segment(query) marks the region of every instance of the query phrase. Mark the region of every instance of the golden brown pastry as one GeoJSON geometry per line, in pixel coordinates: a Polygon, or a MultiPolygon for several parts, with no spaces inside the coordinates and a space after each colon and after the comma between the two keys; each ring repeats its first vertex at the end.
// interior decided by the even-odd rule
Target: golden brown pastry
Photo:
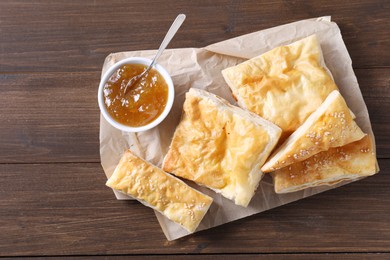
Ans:
{"type": "Polygon", "coordinates": [[[263,166],[261,171],[268,172],[282,168],[294,163],[305,160],[310,157],[322,151],[325,151],[332,147],[336,147],[343,146],[349,143],[362,139],[365,135],[354,120],[355,116],[349,109],[345,101],[339,92],[335,90],[331,93],[316,111],[305,121],[303,125],[296,130],[273,154],[263,166]]]}
{"type": "Polygon", "coordinates": [[[247,111],[229,104],[224,100],[208,92],[197,89],[192,89],[186,94],[186,98],[183,108],[182,120],[177,127],[169,150],[164,160],[163,169],[178,176],[194,181],[199,184],[206,186],[227,198],[232,200],[238,205],[246,207],[252,198],[262,176],[261,167],[279,139],[281,132],[280,128],[256,115],[247,111]]]}
{"type": "Polygon", "coordinates": [[[237,65],[226,69],[222,71],[225,80],[231,89],[240,106],[249,110],[274,123],[282,128],[283,132],[281,140],[285,139],[301,125],[311,113],[315,111],[332,91],[338,89],[333,80],[326,70],[320,46],[317,39],[316,35],[312,35],[289,45],[278,47],[268,52],[237,65]]]}
{"type": "Polygon", "coordinates": [[[275,193],[287,193],[322,185],[333,185],[344,180],[352,180],[375,174],[378,170],[376,166],[377,164],[372,142],[371,137],[367,135],[363,139],[346,145],[342,147],[332,148],[328,150],[317,154],[304,161],[296,163],[276,171],[272,173],[274,181],[275,193]]]}
{"type": "Polygon", "coordinates": [[[135,198],[145,205],[158,211],[164,215],[169,219],[179,224],[190,232],[194,232],[208,210],[213,200],[212,198],[203,194],[192,188],[180,180],[145,161],[135,155],[128,149],[121,159],[113,174],[108,180],[106,184],[107,186],[129,195],[135,198]]]}

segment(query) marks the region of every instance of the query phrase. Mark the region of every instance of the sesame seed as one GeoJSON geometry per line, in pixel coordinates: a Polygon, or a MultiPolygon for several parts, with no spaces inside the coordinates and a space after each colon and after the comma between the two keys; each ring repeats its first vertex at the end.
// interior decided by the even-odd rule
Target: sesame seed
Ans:
{"type": "Polygon", "coordinates": [[[309,132],[311,133],[307,133],[306,136],[306,137],[311,138],[315,138],[316,134],[315,132],[309,132]]]}
{"type": "Polygon", "coordinates": [[[303,150],[301,149],[300,151],[300,155],[303,156],[309,155],[309,152],[307,150],[303,150]]]}

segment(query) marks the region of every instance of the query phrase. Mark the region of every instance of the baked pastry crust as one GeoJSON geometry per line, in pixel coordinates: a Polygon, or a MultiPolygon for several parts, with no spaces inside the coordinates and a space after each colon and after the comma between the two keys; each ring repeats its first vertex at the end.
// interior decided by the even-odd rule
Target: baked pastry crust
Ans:
{"type": "Polygon", "coordinates": [[[208,196],[203,194],[187,185],[182,181],[154,166],[133,154],[129,149],[124,154],[115,170],[113,174],[107,181],[106,185],[110,187],[135,198],[145,205],[158,211],[164,215],[169,219],[179,224],[190,232],[194,232],[203,218],[212,203],[213,199],[208,196]]]}
{"type": "Polygon", "coordinates": [[[274,123],[282,128],[283,132],[281,140],[285,139],[301,125],[308,117],[313,112],[317,109],[329,94],[331,92],[338,89],[331,76],[327,71],[323,58],[321,48],[318,42],[316,35],[312,35],[289,45],[278,47],[268,52],[237,65],[226,69],[222,71],[225,80],[231,89],[240,106],[249,110],[274,123]]]}
{"type": "Polygon", "coordinates": [[[287,166],[296,162],[303,161],[312,156],[320,152],[325,151],[332,147],[339,147],[358,140],[362,139],[365,135],[354,120],[355,116],[349,109],[344,99],[339,92],[336,90],[331,93],[316,111],[306,120],[304,124],[295,131],[273,154],[267,162],[262,166],[262,171],[267,172],[273,171],[287,166]]]}
{"type": "Polygon", "coordinates": [[[328,150],[317,154],[304,161],[296,163],[276,171],[272,174],[276,193],[287,193],[322,185],[333,185],[344,180],[353,180],[372,175],[378,172],[376,157],[371,138],[368,134],[363,139],[346,145],[342,147],[332,148],[328,150]]]}
{"type": "Polygon", "coordinates": [[[240,205],[246,207],[249,203],[263,175],[260,168],[275,146],[281,134],[281,129],[270,122],[250,112],[231,105],[226,101],[206,91],[198,89],[191,89],[187,92],[183,110],[182,119],[177,127],[169,150],[163,162],[163,169],[176,175],[196,182],[209,188],[240,205]]]}

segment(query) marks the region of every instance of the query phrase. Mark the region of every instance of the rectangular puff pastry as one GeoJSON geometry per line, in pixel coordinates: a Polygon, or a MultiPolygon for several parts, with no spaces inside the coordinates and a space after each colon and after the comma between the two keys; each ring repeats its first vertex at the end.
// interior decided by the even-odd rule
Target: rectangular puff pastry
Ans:
{"type": "Polygon", "coordinates": [[[325,67],[321,49],[317,39],[316,34],[303,39],[286,46],[281,46],[259,56],[232,67],[230,67],[222,71],[223,77],[231,89],[240,106],[249,110],[274,123],[282,128],[283,132],[281,140],[285,139],[301,125],[306,120],[308,116],[318,108],[331,91],[338,89],[333,80],[330,74],[325,67]]]}
{"type": "Polygon", "coordinates": [[[365,135],[354,120],[355,116],[349,109],[344,99],[339,92],[336,90],[331,93],[321,105],[290,137],[271,155],[266,164],[263,165],[262,170],[268,172],[285,167],[296,162],[302,161],[320,152],[328,150],[329,148],[343,146],[349,143],[362,139],[365,135]]]}
{"type": "Polygon", "coordinates": [[[367,135],[363,139],[346,145],[342,147],[332,148],[328,150],[317,154],[304,161],[296,163],[276,171],[272,173],[276,193],[287,193],[322,185],[333,185],[344,180],[354,180],[365,176],[369,176],[374,174],[378,171],[375,152],[373,148],[371,137],[367,135]]]}
{"type": "Polygon", "coordinates": [[[191,88],[186,94],[186,98],[183,108],[182,120],[177,127],[169,150],[164,160],[163,169],[176,175],[196,182],[209,188],[229,199],[233,200],[235,204],[247,207],[263,175],[260,169],[278,141],[282,130],[270,122],[250,112],[231,105],[226,101],[206,91],[191,88]]]}
{"type": "Polygon", "coordinates": [[[133,154],[130,150],[127,150],[121,159],[113,174],[108,180],[106,184],[109,187],[134,197],[142,203],[158,211],[164,215],[169,219],[179,224],[190,232],[194,232],[208,210],[213,200],[213,199],[197,191],[175,177],[168,174],[133,154]]]}

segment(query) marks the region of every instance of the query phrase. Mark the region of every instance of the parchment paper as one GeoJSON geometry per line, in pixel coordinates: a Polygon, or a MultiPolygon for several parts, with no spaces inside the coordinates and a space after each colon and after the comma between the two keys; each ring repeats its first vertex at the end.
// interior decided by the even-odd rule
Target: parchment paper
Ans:
{"type": "MultiPolygon", "coordinates": [[[[172,49],[165,50],[158,62],[171,74],[176,93],[173,107],[169,115],[158,127],[142,133],[128,133],[119,131],[107,123],[101,115],[100,122],[100,146],[101,162],[106,175],[110,177],[125,150],[129,148],[134,152],[151,163],[160,167],[167,151],[176,126],[179,122],[186,92],[191,88],[205,89],[222,97],[235,104],[228,87],[222,77],[221,70],[239,63],[247,59],[257,56],[278,46],[290,43],[316,33],[321,45],[325,61],[350,109],[355,113],[357,122],[364,132],[373,135],[367,109],[365,104],[356,78],[352,68],[352,62],[345,46],[339,29],[336,23],[332,22],[329,16],[295,22],[256,32],[213,44],[203,48],[194,48],[172,49]]],[[[279,195],[274,192],[271,176],[266,175],[261,182],[249,206],[245,208],[239,206],[206,188],[198,186],[188,181],[190,185],[214,198],[213,204],[196,231],[210,228],[310,196],[349,183],[345,182],[331,187],[325,186],[308,189],[288,194],[279,195]]],[[[158,220],[168,240],[173,240],[188,235],[187,231],[156,212],[158,220]]],[[[138,56],[150,58],[154,57],[156,50],[145,50],[110,54],[105,60],[102,73],[116,62],[127,57],[138,56]]],[[[117,199],[133,199],[120,193],[115,192],[117,199]]]]}

